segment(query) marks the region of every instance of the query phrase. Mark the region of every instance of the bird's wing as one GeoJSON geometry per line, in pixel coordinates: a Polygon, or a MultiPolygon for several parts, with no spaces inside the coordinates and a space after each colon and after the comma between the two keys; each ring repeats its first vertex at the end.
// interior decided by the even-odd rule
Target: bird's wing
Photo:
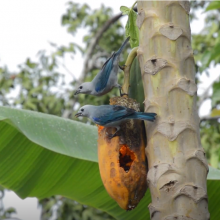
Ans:
{"type": "Polygon", "coordinates": [[[135,111],[135,110],[121,106],[113,105],[108,105],[100,107],[100,110],[99,108],[100,114],[96,114],[95,117],[93,117],[94,122],[98,123],[96,124],[104,125],[112,122],[119,121],[134,113],[135,111]]]}
{"type": "Polygon", "coordinates": [[[102,67],[102,70],[104,68],[109,61],[111,59],[112,59],[115,54],[115,52],[113,52],[113,53],[105,62],[102,67]]]}
{"type": "Polygon", "coordinates": [[[96,79],[95,88],[96,92],[99,92],[103,90],[107,85],[108,80],[111,73],[111,71],[113,68],[113,64],[115,57],[116,54],[114,52],[111,57],[104,63],[102,68],[98,75],[97,75],[96,79]]]}

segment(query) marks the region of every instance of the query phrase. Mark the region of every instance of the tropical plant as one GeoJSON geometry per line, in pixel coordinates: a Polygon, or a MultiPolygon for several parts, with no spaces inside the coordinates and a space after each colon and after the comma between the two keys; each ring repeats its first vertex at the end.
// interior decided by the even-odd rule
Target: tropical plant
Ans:
{"type": "MultiPolygon", "coordinates": [[[[88,219],[100,215],[102,219],[111,219],[109,215],[84,206],[88,205],[105,211],[116,219],[149,219],[149,213],[146,207],[150,202],[150,195],[148,191],[135,210],[128,212],[121,210],[117,205],[107,194],[102,184],[98,170],[96,145],[97,133],[97,128],[77,122],[39,113],[22,110],[0,107],[0,126],[1,130],[0,145],[0,164],[1,169],[0,176],[0,185],[13,190],[22,198],[30,196],[38,197],[43,207],[42,219],[48,219],[52,214],[51,210],[54,204],[58,206],[57,218],[82,219],[88,219]],[[53,195],[63,195],[49,197],[53,195]]],[[[72,119],[72,114],[79,104],[89,103],[94,104],[107,104],[110,97],[117,94],[115,90],[106,96],[99,99],[84,95],[73,97],[74,90],[83,80],[91,80],[97,72],[103,62],[110,54],[112,50],[116,50],[123,40],[122,24],[118,20],[123,14],[113,16],[112,10],[103,6],[98,10],[92,11],[87,4],[81,5],[69,2],[69,7],[62,20],[71,34],[75,34],[80,26],[89,28],[88,35],[84,37],[87,49],[82,48],[74,42],[68,46],[58,46],[52,42],[54,53],[49,55],[42,50],[39,54],[39,63],[34,63],[29,59],[21,65],[19,73],[10,73],[5,66],[0,69],[0,89],[1,104],[21,108],[27,109],[72,119]],[[64,86],[63,77],[58,67],[62,66],[67,73],[73,75],[63,64],[62,59],[67,54],[74,54],[77,50],[81,51],[85,58],[85,65],[79,80],[73,79],[69,86],[64,86]],[[19,92],[17,97],[10,96],[10,92],[19,87],[19,92]]],[[[212,163],[216,168],[217,160],[213,155],[217,155],[216,151],[211,149],[219,146],[218,132],[218,123],[215,118],[220,114],[204,118],[201,127],[202,142],[212,163]],[[212,133],[213,137],[206,132],[212,133]]],[[[218,192],[219,188],[219,171],[211,168],[208,179],[209,210],[213,219],[218,219],[219,213],[217,206],[220,201],[218,192]]],[[[142,103],[143,99],[138,95],[139,100],[134,96],[141,93],[140,74],[131,74],[130,79],[131,89],[137,81],[140,85],[134,94],[134,89],[130,90],[130,95],[142,103]]],[[[194,48],[199,51],[196,56],[197,66],[200,71],[208,66],[210,62],[200,69],[201,54],[200,49],[205,37],[193,36],[194,42],[198,42],[194,48]]],[[[130,15],[127,27],[128,32],[137,29],[133,20],[137,16],[131,8],[122,13],[130,15]]],[[[166,10],[179,11],[178,16],[184,15],[187,19],[187,15],[184,11],[185,6],[177,3],[166,6],[166,10]]],[[[153,94],[146,91],[146,79],[152,80],[154,87],[159,81],[160,72],[154,76],[144,75],[145,96],[148,92],[148,100],[153,94]]],[[[220,89],[217,82],[212,97],[214,114],[219,107],[218,93],[220,89]]],[[[150,206],[151,218],[155,219],[163,210],[150,206]]],[[[174,155],[177,141],[165,141],[162,143],[168,143],[170,152],[174,155]]],[[[162,189],[165,196],[167,192],[163,189],[172,189],[177,183],[175,178],[171,178],[171,182],[162,189]]],[[[153,155],[151,151],[153,145],[149,127],[148,129],[148,138],[149,142],[148,155],[153,155]]],[[[140,46],[144,46],[144,25],[140,30],[140,46]]],[[[139,68],[136,61],[132,68],[131,73],[139,73],[139,68]]],[[[139,13],[138,18],[140,26],[144,14],[139,5],[139,13]]],[[[164,39],[175,48],[175,41],[170,41],[165,35],[164,39]]],[[[150,54],[143,55],[144,57],[154,62],[150,54]]],[[[155,16],[151,16],[143,23],[146,25],[155,16]]],[[[169,93],[177,94],[179,89],[174,89],[169,93]]],[[[173,69],[172,65],[159,72],[173,69]]],[[[149,163],[151,168],[155,165],[152,159],[149,163]]],[[[201,163],[197,163],[196,168],[202,169],[201,163]]],[[[168,64],[175,64],[178,70],[178,64],[172,63],[169,59],[168,64]]],[[[176,20],[174,20],[174,32],[176,29],[176,20]]],[[[193,101],[195,107],[195,98],[187,98],[193,101]]],[[[191,84],[194,79],[189,75],[191,84]]],[[[200,176],[196,171],[193,175],[200,176]]],[[[137,4],[152,4],[146,2],[137,4]]],[[[162,6],[155,4],[154,8],[162,6]]],[[[138,55],[141,60],[141,50],[138,55]]],[[[196,119],[196,109],[193,112],[196,119]]],[[[194,6],[199,7],[203,2],[194,6]]],[[[168,171],[175,177],[174,172],[168,171]]],[[[155,37],[152,41],[156,40],[161,41],[155,37]]],[[[163,59],[170,58],[164,55],[163,59]]],[[[172,125],[172,116],[169,121],[172,125]]],[[[207,43],[204,48],[209,48],[207,43]]],[[[154,60],[157,64],[157,56],[154,60]]],[[[151,186],[151,192],[155,189],[151,186]]],[[[184,161],[183,157],[179,162],[184,161]]],[[[162,14],[166,11],[161,10],[162,14]]],[[[215,29],[215,33],[219,30],[215,29]]]]}

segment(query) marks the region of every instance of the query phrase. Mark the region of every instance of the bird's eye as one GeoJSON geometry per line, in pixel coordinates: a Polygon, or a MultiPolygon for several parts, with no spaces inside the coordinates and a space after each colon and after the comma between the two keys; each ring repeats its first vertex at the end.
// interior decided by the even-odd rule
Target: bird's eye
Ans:
{"type": "Polygon", "coordinates": [[[85,109],[81,109],[82,113],[84,110],[85,109]]]}
{"type": "Polygon", "coordinates": [[[79,89],[82,89],[84,87],[80,86],[79,89]]]}

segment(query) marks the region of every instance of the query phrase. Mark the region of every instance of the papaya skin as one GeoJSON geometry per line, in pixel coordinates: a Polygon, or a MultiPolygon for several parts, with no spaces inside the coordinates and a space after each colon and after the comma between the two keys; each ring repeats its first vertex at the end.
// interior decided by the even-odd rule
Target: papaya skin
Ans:
{"type": "MultiPolygon", "coordinates": [[[[107,135],[115,132],[115,128],[106,128],[98,125],[98,154],[100,174],[104,185],[108,193],[118,204],[122,209],[131,210],[135,208],[144,195],[147,189],[147,163],[145,153],[146,140],[143,121],[137,120],[130,120],[122,125],[117,137],[110,139],[107,135]]],[[[115,97],[109,100],[111,105],[120,105],[132,108],[138,111],[138,104],[132,99],[125,97],[115,97]]]]}

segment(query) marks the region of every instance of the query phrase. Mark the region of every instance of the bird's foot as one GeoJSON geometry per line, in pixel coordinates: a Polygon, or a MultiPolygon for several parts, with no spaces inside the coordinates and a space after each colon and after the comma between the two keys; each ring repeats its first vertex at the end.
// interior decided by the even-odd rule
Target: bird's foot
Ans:
{"type": "Polygon", "coordinates": [[[117,87],[119,88],[120,96],[122,97],[123,95],[127,95],[129,94],[123,93],[122,92],[122,87],[121,86],[117,87]]]}
{"type": "Polygon", "coordinates": [[[119,88],[120,92],[120,95],[121,97],[125,95],[129,96],[127,95],[129,94],[123,93],[122,92],[122,87],[119,88]]]}
{"type": "Polygon", "coordinates": [[[124,71],[124,70],[126,67],[126,65],[125,65],[120,66],[119,64],[119,68],[124,71]]]}
{"type": "Polygon", "coordinates": [[[122,86],[118,85],[119,91],[120,92],[120,96],[122,96],[122,86]]]}
{"type": "Polygon", "coordinates": [[[125,93],[121,93],[120,95],[121,97],[125,95],[127,96],[129,95],[125,93]]]}
{"type": "Polygon", "coordinates": [[[127,95],[129,94],[123,93],[122,92],[122,86],[118,85],[117,87],[119,88],[120,95],[121,97],[125,95],[129,96],[127,95]]]}

